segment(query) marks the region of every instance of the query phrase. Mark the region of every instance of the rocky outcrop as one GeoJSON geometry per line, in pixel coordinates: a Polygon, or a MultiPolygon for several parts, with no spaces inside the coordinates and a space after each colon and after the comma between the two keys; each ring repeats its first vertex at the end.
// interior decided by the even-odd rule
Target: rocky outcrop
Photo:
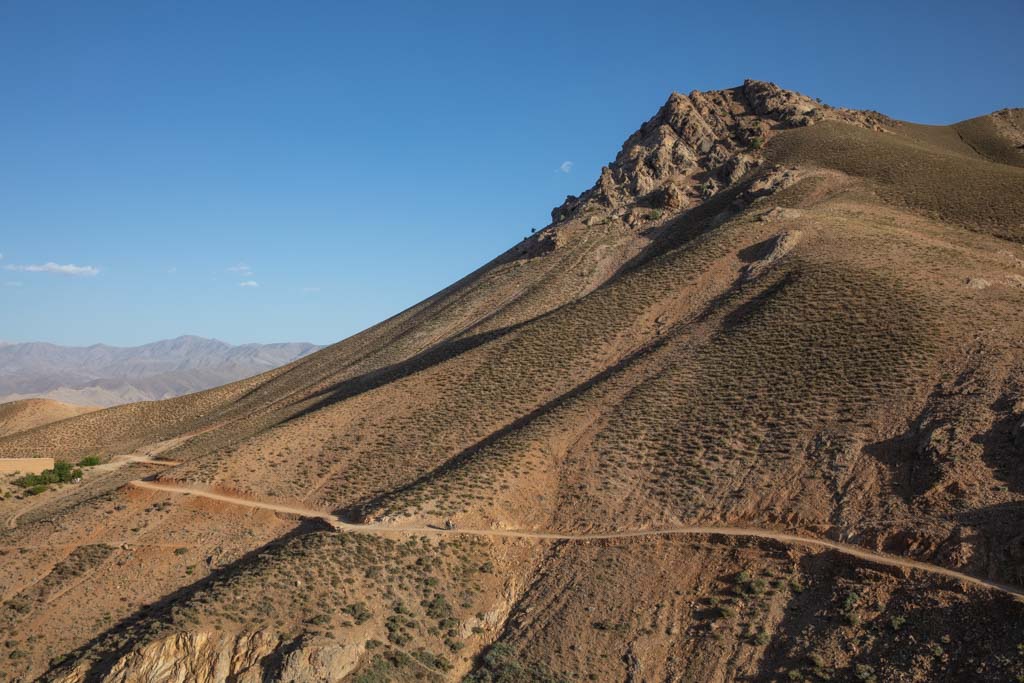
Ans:
{"type": "Polygon", "coordinates": [[[792,250],[801,239],[802,233],[798,230],[790,230],[778,234],[759,246],[760,253],[756,259],[743,268],[741,277],[745,281],[753,280],[759,277],[792,250]]]}
{"type": "MultiPolygon", "coordinates": [[[[267,630],[233,635],[224,633],[200,631],[176,633],[136,649],[118,659],[101,680],[106,683],[215,683],[230,679],[242,683],[257,683],[262,680],[261,662],[277,648],[281,641],[267,630]]],[[[57,683],[79,683],[86,679],[86,672],[80,667],[56,679],[57,683]]]]}
{"type": "Polygon", "coordinates": [[[285,683],[333,682],[338,681],[355,670],[365,649],[365,642],[345,644],[335,642],[317,643],[313,642],[304,644],[286,655],[280,672],[273,680],[285,683]]]}
{"type": "MultiPolygon", "coordinates": [[[[356,668],[365,648],[363,644],[304,642],[285,642],[279,635],[266,630],[236,634],[204,631],[195,631],[176,633],[136,649],[118,659],[100,681],[104,683],[264,683],[270,682],[291,683],[333,682],[341,680],[356,668]]],[[[87,679],[87,671],[81,666],[55,679],[56,683],[81,683],[87,679]]]]}
{"type": "Polygon", "coordinates": [[[880,114],[833,108],[794,92],[784,90],[771,83],[749,80],[741,87],[705,93],[695,91],[687,95],[673,93],[657,113],[628,138],[613,162],[603,169],[595,185],[578,197],[569,195],[564,203],[552,211],[552,222],[560,222],[590,210],[626,212],[632,205],[678,210],[705,200],[722,189],[740,181],[764,163],[760,151],[771,136],[783,129],[810,125],[824,119],[833,119],[872,128],[880,128],[893,122],[880,114]]]}

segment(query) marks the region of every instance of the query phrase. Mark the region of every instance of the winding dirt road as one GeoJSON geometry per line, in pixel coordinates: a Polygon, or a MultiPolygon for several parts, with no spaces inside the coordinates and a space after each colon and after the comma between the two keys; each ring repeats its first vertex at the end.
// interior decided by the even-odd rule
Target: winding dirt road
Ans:
{"type": "Polygon", "coordinates": [[[765,529],[724,526],[685,526],[587,534],[576,534],[504,529],[483,529],[461,528],[450,530],[424,526],[393,526],[389,527],[347,523],[328,512],[282,504],[258,501],[185,486],[138,480],[130,482],[133,486],[144,489],[199,497],[241,506],[324,520],[338,530],[379,535],[404,534],[439,535],[459,535],[568,541],[583,541],[681,535],[716,535],[768,539],[788,544],[801,545],[831,550],[859,559],[891,567],[924,572],[999,591],[1024,600],[1024,588],[966,574],[932,564],[871,551],[860,547],[834,541],[765,529]]]}
{"type": "MultiPolygon", "coordinates": [[[[111,472],[127,464],[138,464],[168,467],[179,465],[178,461],[156,459],[151,455],[121,455],[113,458],[108,462],[90,468],[89,474],[111,472]]],[[[51,502],[51,498],[44,497],[32,504],[17,510],[7,519],[6,527],[13,530],[17,528],[19,518],[28,513],[51,502]]]]}

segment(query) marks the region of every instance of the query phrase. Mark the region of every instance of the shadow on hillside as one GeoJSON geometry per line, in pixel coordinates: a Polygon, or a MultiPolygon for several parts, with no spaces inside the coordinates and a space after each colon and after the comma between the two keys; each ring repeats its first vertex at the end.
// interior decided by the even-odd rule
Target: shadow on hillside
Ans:
{"type": "Polygon", "coordinates": [[[888,439],[863,445],[862,451],[883,465],[888,472],[893,491],[907,504],[913,503],[917,498],[938,484],[942,476],[941,470],[931,461],[919,454],[919,436],[916,427],[911,427],[900,434],[888,439]]]}
{"type": "Polygon", "coordinates": [[[398,487],[364,501],[335,511],[336,515],[348,522],[361,522],[373,510],[388,500],[442,477],[462,466],[483,450],[499,441],[506,436],[524,427],[534,420],[584,393],[630,365],[640,358],[654,351],[669,342],[671,335],[663,335],[614,364],[512,422],[463,450],[437,467],[398,487]]]}
{"type": "Polygon", "coordinates": [[[746,207],[736,207],[736,202],[741,193],[749,184],[726,189],[719,194],[685,211],[661,225],[648,228],[639,234],[651,240],[649,244],[635,256],[620,266],[605,282],[609,282],[627,273],[638,269],[655,258],[684,245],[743,211],[746,207]]]}
{"type": "Polygon", "coordinates": [[[1013,412],[1014,401],[1007,395],[1003,395],[991,405],[992,412],[1003,417],[996,420],[987,432],[977,436],[974,440],[983,446],[982,458],[992,470],[995,477],[1002,481],[1014,492],[1024,492],[1024,421],[1024,417],[1013,412]]]}
{"type": "Polygon", "coordinates": [[[518,324],[479,334],[440,343],[404,361],[342,381],[303,400],[304,407],[280,422],[283,423],[300,418],[336,403],[351,398],[422,371],[449,360],[497,339],[522,327],[526,321],[518,324]]]}
{"type": "MultiPolygon", "coordinates": [[[[406,316],[401,329],[391,338],[389,345],[396,344],[416,329],[419,324],[415,321],[422,316],[430,316],[447,308],[446,297],[453,293],[473,286],[497,266],[545,255],[555,248],[550,235],[538,233],[530,238],[530,245],[516,244],[495,258],[424,300],[380,323],[347,338],[326,346],[313,355],[326,357],[345,352],[346,345],[374,333],[406,316]]],[[[198,425],[212,425],[224,420],[227,415],[247,414],[253,402],[266,402],[268,392],[271,403],[275,403],[274,392],[283,390],[286,396],[296,390],[288,390],[289,383],[299,382],[304,386],[315,383],[336,372],[329,368],[314,378],[303,377],[303,373],[311,367],[308,361],[311,356],[305,356],[272,371],[278,373],[273,377],[245,391],[226,405],[199,417],[198,425]]],[[[374,343],[367,351],[359,352],[344,363],[344,368],[366,361],[383,347],[374,343]]],[[[190,444],[186,443],[171,450],[175,452],[186,450],[190,444]]],[[[378,370],[364,374],[369,376],[378,370]]]]}
{"type": "MultiPolygon", "coordinates": [[[[513,325],[475,335],[443,341],[405,360],[346,379],[316,393],[293,401],[285,398],[269,413],[277,413],[278,417],[271,420],[274,425],[282,424],[437,365],[465,353],[558,311],[572,300],[538,316],[513,325]]],[[[637,269],[657,257],[684,245],[742,210],[735,205],[737,197],[747,187],[746,183],[729,189],[691,208],[662,225],[644,232],[652,241],[644,250],[622,265],[596,288],[604,287],[626,273],[637,269]]],[[[544,255],[551,251],[550,236],[541,232],[527,241],[546,240],[542,246],[532,250],[530,245],[517,245],[415,307],[417,317],[437,312],[437,306],[444,307],[445,298],[450,294],[475,283],[496,266],[523,259],[544,255]]],[[[250,402],[269,390],[269,384],[253,388],[232,404],[236,409],[242,401],[250,402]]],[[[411,323],[390,342],[397,343],[417,327],[411,323]]],[[[271,380],[271,384],[287,382],[288,372],[271,380]]],[[[198,440],[178,447],[183,451],[202,442],[198,440]]],[[[344,341],[319,352],[328,353],[342,345],[344,341]]],[[[346,365],[365,360],[366,356],[361,356],[346,365]]],[[[298,360],[294,365],[295,371],[304,366],[298,360]]],[[[320,381],[330,375],[331,371],[321,374],[320,381]]],[[[245,435],[235,435],[235,442],[245,435]]]]}
{"type": "MultiPolygon", "coordinates": [[[[330,529],[324,521],[312,519],[302,519],[296,528],[272,541],[250,551],[232,563],[218,569],[199,581],[181,588],[138,610],[68,654],[62,660],[74,662],[94,648],[101,649],[100,657],[89,665],[80,683],[92,683],[101,681],[118,659],[127,654],[138,645],[148,642],[151,634],[159,630],[159,624],[171,625],[173,621],[171,610],[174,606],[185,603],[195,595],[213,584],[230,578],[253,560],[269,550],[285,545],[294,539],[315,532],[330,529]],[[155,624],[157,628],[146,628],[155,624]]],[[[62,669],[59,663],[44,674],[41,680],[50,680],[62,669]]]]}
{"type": "Polygon", "coordinates": [[[979,570],[990,577],[1020,586],[1024,586],[1024,502],[1007,502],[961,513],[953,517],[956,521],[979,532],[985,540],[985,566],[979,570]]]}
{"type": "Polygon", "coordinates": [[[749,680],[767,683],[791,678],[800,673],[794,680],[818,680],[817,670],[835,680],[876,680],[889,680],[899,672],[914,671],[934,681],[993,681],[1012,680],[1006,655],[1016,655],[1020,634],[1017,626],[1024,617],[1024,607],[1017,601],[993,591],[972,591],[969,601],[923,589],[938,585],[958,594],[962,589],[955,582],[917,576],[908,580],[897,570],[849,558],[832,550],[800,558],[800,574],[811,579],[805,589],[793,594],[760,663],[759,672],[749,680]],[[889,580],[879,581],[879,587],[890,594],[880,611],[869,597],[874,592],[856,570],[864,567],[895,576],[900,583],[893,589],[889,580]],[[853,653],[848,664],[841,667],[835,665],[835,651],[853,653]],[[854,621],[844,614],[847,599],[853,603],[854,621]],[[937,659],[935,647],[942,649],[943,659],[937,659]],[[838,588],[839,581],[850,582],[847,588],[838,588]],[[922,663],[933,668],[928,671],[921,670],[922,663]]]}
{"type": "MultiPolygon", "coordinates": [[[[416,373],[460,355],[545,317],[550,316],[573,302],[569,301],[534,318],[512,325],[472,336],[444,341],[404,361],[344,381],[305,400],[314,402],[288,419],[300,417],[330,405],[416,373]]],[[[741,189],[733,188],[683,213],[664,228],[652,229],[645,234],[657,235],[653,242],[642,252],[628,261],[599,285],[598,289],[606,286],[622,275],[641,266],[653,258],[682,245],[709,229],[711,220],[725,211],[741,189]]],[[[504,255],[493,261],[489,266],[517,259],[504,255]]],[[[436,296],[452,290],[453,286],[436,296]]],[[[460,282],[475,276],[476,272],[460,282]]]]}
{"type": "MultiPolygon", "coordinates": [[[[252,433],[265,429],[268,423],[275,426],[306,416],[331,405],[351,398],[443,363],[553,314],[576,300],[572,300],[522,322],[474,335],[441,341],[407,359],[336,382],[310,396],[303,395],[301,387],[293,391],[299,398],[284,396],[270,403],[270,408],[256,409],[249,412],[264,412],[269,418],[262,424],[248,427],[236,421],[239,431],[229,436],[232,443],[242,440],[252,433]]],[[[628,271],[636,269],[651,259],[687,242],[710,228],[709,222],[724,210],[736,190],[730,190],[704,204],[699,205],[672,220],[669,227],[659,230],[659,237],[646,250],[629,261],[602,282],[598,289],[607,285],[628,271]]],[[[434,308],[449,294],[480,279],[491,267],[519,259],[513,249],[443,290],[424,302],[424,310],[416,312],[417,317],[434,308]]],[[[165,453],[171,459],[196,448],[205,442],[201,436],[165,453]]],[[[269,385],[261,385],[252,389],[232,404],[234,410],[243,402],[250,403],[269,389],[269,385]]],[[[414,324],[391,341],[393,345],[415,329],[414,324]]],[[[337,370],[320,373],[319,380],[309,380],[310,384],[324,380],[337,370]]],[[[223,438],[223,430],[216,430],[208,439],[214,440],[223,438]]],[[[270,381],[274,383],[287,382],[289,372],[270,381]]],[[[345,365],[350,365],[366,359],[362,356],[345,365]]],[[[337,344],[319,353],[331,353],[337,344]]],[[[302,366],[298,361],[295,370],[302,366]]]]}
{"type": "Polygon", "coordinates": [[[893,490],[907,504],[913,503],[917,498],[937,485],[942,478],[942,472],[934,460],[926,456],[922,449],[922,440],[926,435],[933,412],[931,406],[942,391],[940,387],[935,387],[923,404],[921,411],[904,431],[888,439],[865,444],[861,450],[886,468],[893,490]]]}
{"type": "Polygon", "coordinates": [[[790,596],[784,615],[778,624],[772,638],[760,661],[760,671],[750,680],[768,683],[784,679],[784,672],[797,668],[806,663],[806,653],[794,650],[793,641],[812,633],[814,639],[823,639],[821,632],[825,630],[830,620],[829,611],[833,609],[835,580],[840,573],[848,573],[843,566],[845,557],[834,551],[825,551],[817,554],[804,556],[799,561],[799,576],[813,576],[814,580],[790,596]]]}

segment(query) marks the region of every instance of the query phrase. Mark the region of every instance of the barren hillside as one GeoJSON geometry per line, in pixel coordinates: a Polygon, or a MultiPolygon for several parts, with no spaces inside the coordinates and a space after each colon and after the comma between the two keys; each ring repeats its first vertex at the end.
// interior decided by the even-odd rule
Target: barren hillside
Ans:
{"type": "Polygon", "coordinates": [[[1024,677],[1024,116],[1014,109],[948,126],[917,126],[871,112],[836,109],[769,83],[749,81],[729,90],[673,96],[629,138],[592,188],[554,209],[551,224],[432,298],[351,338],[261,376],[170,400],[121,406],[0,438],[0,455],[75,460],[99,453],[106,463],[86,470],[83,481],[0,501],[0,619],[5,680],[65,681],[731,681],[736,680],[1013,681],[1024,677]]]}
{"type": "Polygon", "coordinates": [[[94,411],[97,407],[72,405],[44,399],[28,399],[0,404],[0,437],[5,436],[94,411]]]}

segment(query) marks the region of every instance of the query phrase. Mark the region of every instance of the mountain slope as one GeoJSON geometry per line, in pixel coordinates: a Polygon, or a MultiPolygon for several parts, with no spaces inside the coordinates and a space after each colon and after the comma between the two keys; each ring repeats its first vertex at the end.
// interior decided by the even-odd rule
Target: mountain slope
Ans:
{"type": "Polygon", "coordinates": [[[15,673],[64,681],[207,680],[619,680],[1013,680],[1023,674],[1024,607],[1011,593],[779,539],[786,534],[837,541],[1018,587],[1024,586],[1024,357],[1024,168],[1016,164],[1015,111],[941,128],[916,126],[873,113],[835,109],[767,83],[750,81],[732,90],[674,96],[627,141],[593,188],[555,208],[552,224],[454,285],[378,326],[265,375],[168,401],[122,406],[0,439],[4,454],[72,458],[100,451],[112,464],[79,485],[0,505],[9,523],[0,545],[11,549],[1,587],[15,673]],[[544,538],[695,526],[707,534],[581,540],[544,538]],[[335,530],[316,514],[304,521],[268,508],[324,511],[368,528],[335,530]],[[783,532],[775,539],[714,534],[724,526],[783,532]],[[459,535],[459,528],[534,531],[539,537],[459,535]],[[129,485],[142,478],[213,497],[129,485]],[[144,462],[114,459],[133,452],[144,462]]]}
{"type": "Polygon", "coordinates": [[[73,403],[107,406],[137,401],[162,399],[194,392],[257,374],[307,355],[319,348],[311,344],[299,343],[230,345],[220,341],[191,336],[184,336],[135,347],[113,347],[100,344],[87,347],[64,347],[46,343],[0,344],[0,402],[32,397],[45,397],[73,403]]]}
{"type": "Polygon", "coordinates": [[[77,406],[44,399],[29,399],[0,404],[0,437],[27,430],[40,426],[95,411],[98,408],[87,406],[77,406]]]}

